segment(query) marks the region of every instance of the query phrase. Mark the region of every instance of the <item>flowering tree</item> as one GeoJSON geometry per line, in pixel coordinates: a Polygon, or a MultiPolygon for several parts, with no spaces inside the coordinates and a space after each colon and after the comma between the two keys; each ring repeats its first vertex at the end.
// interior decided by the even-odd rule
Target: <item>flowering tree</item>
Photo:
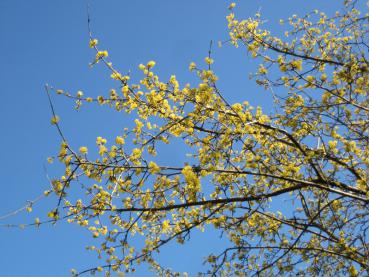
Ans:
{"type": "Polygon", "coordinates": [[[343,3],[344,11],[331,17],[317,10],[302,17],[292,16],[281,26],[287,26],[284,37],[278,37],[263,29],[261,15],[244,20],[237,20],[233,12],[235,5],[231,4],[228,19],[230,43],[237,47],[246,48],[251,57],[260,61],[259,70],[253,75],[258,84],[273,92],[273,87],[281,87],[286,92],[282,95],[273,95],[275,108],[272,114],[265,114],[259,106],[254,110],[247,101],[240,103],[229,103],[217,86],[217,77],[212,68],[213,59],[210,54],[205,60],[205,69],[191,62],[190,69],[199,77],[199,84],[181,86],[174,75],[163,82],[154,72],[155,61],[139,65],[144,75],[138,84],[131,83],[130,77],[119,72],[108,59],[108,51],[99,49],[97,40],[90,34],[90,46],[97,52],[93,64],[102,63],[109,69],[112,78],[117,81],[117,88],[110,90],[110,95],[95,98],[85,97],[80,91],[74,96],[59,89],[55,91],[75,100],[78,107],[85,102],[96,102],[122,113],[131,113],[135,118],[135,127],[118,132],[114,143],[108,143],[104,137],[96,138],[97,150],[81,146],[77,151],[64,139],[55,113],[52,120],[63,138],[58,158],[65,166],[65,174],[52,182],[53,188],[50,194],[55,194],[59,200],[56,207],[48,214],[52,220],[65,219],[90,230],[93,236],[102,240],[98,245],[89,247],[105,258],[102,264],[83,271],[72,271],[75,275],[105,271],[107,275],[134,271],[136,266],[143,262],[147,262],[156,273],[171,276],[180,276],[177,272],[162,267],[156,260],[158,249],[173,241],[183,245],[195,228],[219,230],[231,246],[218,253],[209,253],[205,275],[220,276],[278,276],[282,274],[337,275],[341,274],[355,276],[369,274],[369,183],[369,110],[368,15],[360,13],[357,1],[348,0],[343,3]],[[171,164],[161,164],[159,150],[171,142],[187,150],[188,156],[171,164]],[[143,244],[134,244],[132,234],[142,236],[143,244]],[[81,198],[72,202],[69,194],[73,186],[73,197],[81,198]],[[281,209],[275,204],[281,199],[284,205],[281,209]]]}

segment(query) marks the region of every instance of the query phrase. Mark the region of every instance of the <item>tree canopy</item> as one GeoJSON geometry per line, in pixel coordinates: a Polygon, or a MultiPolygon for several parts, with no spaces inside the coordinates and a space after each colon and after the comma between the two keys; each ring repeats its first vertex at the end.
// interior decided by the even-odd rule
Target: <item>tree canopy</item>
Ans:
{"type": "Polygon", "coordinates": [[[253,108],[247,100],[241,103],[231,103],[217,85],[218,78],[212,67],[214,60],[211,49],[203,63],[190,63],[189,68],[198,78],[197,85],[180,84],[174,75],[164,81],[156,74],[154,61],[138,65],[143,74],[139,82],[133,83],[130,75],[120,72],[110,61],[107,50],[100,49],[98,41],[90,31],[90,46],[97,53],[91,66],[104,65],[117,83],[107,96],[87,97],[81,91],[74,95],[60,89],[46,89],[75,100],[77,109],[82,105],[97,103],[134,117],[134,127],[117,130],[115,142],[107,141],[103,134],[96,139],[96,149],[89,149],[83,145],[76,149],[64,138],[58,117],[53,110],[53,121],[63,139],[57,157],[65,167],[63,176],[52,180],[52,190],[46,193],[58,197],[57,205],[47,214],[53,220],[66,220],[88,229],[98,244],[87,247],[102,258],[102,263],[83,270],[73,270],[74,275],[99,272],[122,275],[133,271],[143,263],[147,263],[158,275],[181,276],[179,272],[163,267],[156,259],[163,245],[185,244],[194,229],[219,231],[230,246],[205,257],[207,268],[203,275],[220,276],[278,276],[283,274],[304,275],[345,275],[356,276],[369,274],[369,170],[369,64],[368,15],[363,4],[353,0],[345,0],[341,11],[330,16],[317,10],[300,17],[294,15],[280,23],[285,33],[278,37],[263,27],[264,19],[260,13],[249,19],[237,19],[235,4],[231,4],[228,17],[229,43],[247,53],[247,58],[259,61],[259,70],[252,75],[256,83],[269,91],[274,103],[273,109],[267,113],[260,107],[253,108]],[[187,152],[183,159],[165,163],[160,159],[162,150],[170,143],[187,152]],[[274,93],[277,86],[282,93],[274,93]]]}

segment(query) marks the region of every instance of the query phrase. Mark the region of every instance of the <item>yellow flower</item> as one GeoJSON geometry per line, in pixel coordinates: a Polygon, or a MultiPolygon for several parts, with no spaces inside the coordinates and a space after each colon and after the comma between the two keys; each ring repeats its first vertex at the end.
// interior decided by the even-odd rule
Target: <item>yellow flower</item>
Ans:
{"type": "Polygon", "coordinates": [[[107,142],[107,140],[106,139],[101,137],[100,135],[98,138],[97,136],[96,143],[96,144],[100,145],[101,144],[106,144],[107,142]]]}
{"type": "Polygon", "coordinates": [[[320,78],[322,82],[325,82],[327,79],[327,75],[324,73],[323,73],[320,78]]]}
{"type": "Polygon", "coordinates": [[[280,70],[283,72],[286,72],[287,70],[287,66],[285,64],[281,64],[280,66],[280,70]]]}
{"type": "Polygon", "coordinates": [[[247,29],[252,30],[256,29],[258,27],[259,23],[256,21],[250,21],[249,23],[248,21],[247,28],[247,29]]]}
{"type": "Polygon", "coordinates": [[[96,55],[96,60],[99,60],[100,59],[108,56],[108,52],[106,50],[104,51],[98,51],[96,55]]]}
{"type": "Polygon", "coordinates": [[[150,173],[155,174],[159,172],[160,172],[160,168],[155,162],[151,161],[148,166],[149,168],[150,173]]]}
{"type": "Polygon", "coordinates": [[[167,233],[169,231],[170,227],[170,221],[168,220],[164,220],[162,223],[162,231],[163,233],[167,233]]]}
{"type": "Polygon", "coordinates": [[[197,192],[201,191],[201,184],[199,179],[195,172],[193,172],[193,170],[191,166],[188,165],[184,167],[181,172],[182,173],[187,184],[187,188],[189,192],[191,200],[195,200],[195,196],[197,192]]]}
{"type": "Polygon", "coordinates": [[[149,61],[147,64],[147,68],[151,68],[155,66],[156,62],[155,64],[155,61],[149,61]]]}
{"type": "Polygon", "coordinates": [[[109,153],[109,157],[114,158],[115,158],[117,154],[116,150],[117,152],[117,146],[113,145],[111,148],[110,152],[109,153]]]}
{"type": "Polygon", "coordinates": [[[313,83],[315,81],[315,77],[310,75],[309,74],[306,78],[306,81],[310,83],[313,83]]]}
{"type": "Polygon", "coordinates": [[[141,64],[138,66],[140,70],[145,70],[146,69],[145,65],[141,64]]]}
{"type": "Polygon", "coordinates": [[[99,155],[102,156],[106,153],[107,153],[108,150],[107,149],[105,145],[100,145],[99,150],[99,155]]]}
{"type": "Polygon", "coordinates": [[[355,267],[351,265],[348,270],[351,277],[355,277],[358,276],[358,272],[355,267]]]}
{"type": "Polygon", "coordinates": [[[193,62],[191,62],[189,66],[189,70],[192,71],[195,69],[196,69],[196,64],[193,62]]]}
{"type": "Polygon", "coordinates": [[[98,44],[98,40],[96,39],[91,39],[89,43],[89,45],[92,49],[94,47],[98,44]]]}
{"type": "Polygon", "coordinates": [[[206,57],[205,60],[206,63],[210,65],[211,64],[213,64],[214,60],[209,57],[206,57]]]}
{"type": "Polygon", "coordinates": [[[88,150],[88,148],[84,146],[83,146],[79,148],[79,152],[82,154],[87,154],[88,150]]]}
{"type": "Polygon", "coordinates": [[[123,95],[127,97],[129,90],[129,86],[126,85],[122,87],[122,91],[123,95]]]}
{"type": "Polygon", "coordinates": [[[268,72],[268,70],[262,65],[260,65],[259,68],[259,73],[262,74],[267,74],[268,72]]]}
{"type": "Polygon", "coordinates": [[[108,230],[106,226],[104,226],[100,229],[100,233],[105,236],[107,234],[108,230]]]}
{"type": "Polygon", "coordinates": [[[144,125],[139,119],[135,119],[134,121],[136,125],[136,128],[134,129],[137,134],[140,134],[141,132],[141,130],[144,125]]]}
{"type": "Polygon", "coordinates": [[[300,71],[302,70],[302,60],[295,60],[291,62],[291,66],[297,70],[300,71]]]}
{"type": "Polygon", "coordinates": [[[229,10],[231,10],[235,8],[236,7],[236,3],[232,2],[228,7],[229,10]]]}
{"type": "Polygon", "coordinates": [[[115,80],[121,80],[122,78],[121,74],[120,73],[115,71],[115,73],[114,71],[111,75],[111,78],[115,80]]]}
{"type": "Polygon", "coordinates": [[[97,99],[99,104],[101,105],[105,103],[104,97],[102,96],[98,96],[97,99]]]}
{"type": "Polygon", "coordinates": [[[117,136],[115,140],[116,144],[123,145],[125,142],[124,138],[120,136],[117,136]]]}
{"type": "Polygon", "coordinates": [[[333,149],[337,147],[337,141],[330,141],[328,142],[329,148],[333,149]]]}
{"type": "Polygon", "coordinates": [[[83,92],[82,91],[78,91],[77,94],[78,99],[79,98],[83,96],[83,92]]]}
{"type": "Polygon", "coordinates": [[[55,124],[53,125],[57,124],[60,120],[59,116],[56,115],[52,117],[51,120],[51,124],[55,124]]]}
{"type": "Polygon", "coordinates": [[[141,157],[142,153],[142,150],[138,148],[136,148],[132,150],[132,157],[133,159],[137,159],[141,157]]]}
{"type": "Polygon", "coordinates": [[[50,211],[47,215],[48,217],[54,219],[58,219],[58,212],[55,210],[50,211]]]}

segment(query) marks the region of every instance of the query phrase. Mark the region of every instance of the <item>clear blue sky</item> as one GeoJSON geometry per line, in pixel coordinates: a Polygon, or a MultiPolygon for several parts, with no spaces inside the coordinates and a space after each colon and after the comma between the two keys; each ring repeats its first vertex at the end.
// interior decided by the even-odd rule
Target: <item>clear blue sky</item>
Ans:
{"type": "MultiPolygon", "coordinates": [[[[95,54],[88,46],[86,1],[73,0],[43,1],[0,0],[0,94],[0,145],[1,149],[0,164],[0,216],[18,208],[48,188],[47,173],[51,177],[60,174],[58,166],[47,166],[46,157],[56,154],[60,141],[57,132],[50,124],[50,110],[44,90],[44,83],[75,93],[78,89],[84,91],[86,95],[96,96],[105,93],[116,84],[110,80],[108,73],[102,65],[92,69],[87,66],[95,54]]],[[[164,80],[174,73],[182,83],[194,82],[193,75],[187,71],[191,60],[200,64],[207,53],[210,41],[227,40],[226,13],[230,1],[198,0],[153,0],[138,1],[116,0],[111,1],[90,1],[93,32],[100,42],[102,48],[108,50],[114,64],[124,73],[131,69],[133,77],[138,75],[137,65],[154,59],[157,63],[156,70],[164,80]]],[[[80,227],[59,222],[56,226],[43,226],[39,229],[29,228],[22,230],[14,228],[0,228],[0,275],[6,277],[69,276],[69,268],[84,269],[94,264],[96,256],[83,248],[92,241],[88,232],[80,227]]],[[[53,97],[55,106],[62,119],[61,125],[67,138],[75,146],[92,144],[98,135],[113,137],[125,126],[130,124],[125,116],[97,106],[83,107],[79,113],[73,110],[74,103],[61,97],[53,97]]],[[[246,50],[226,46],[217,49],[216,42],[212,53],[215,60],[214,70],[220,78],[219,85],[226,97],[231,101],[247,100],[255,106],[270,103],[270,94],[259,89],[247,77],[256,65],[246,55],[246,50]]],[[[238,3],[236,14],[247,18],[260,9],[269,27],[276,31],[281,29],[278,23],[279,18],[285,18],[294,13],[303,14],[316,8],[329,12],[335,10],[336,0],[319,1],[273,0],[245,0],[238,3]]],[[[201,260],[192,260],[193,253],[206,254],[215,239],[199,234],[182,252],[181,248],[165,249],[163,258],[166,264],[180,270],[187,270],[192,273],[201,270],[201,260]]],[[[22,213],[15,217],[0,221],[0,224],[30,222],[35,217],[46,218],[46,213],[55,203],[55,198],[37,203],[32,214],[22,213]]],[[[136,276],[152,276],[143,270],[136,276]]],[[[173,158],[173,153],[162,153],[168,158],[173,158]]]]}

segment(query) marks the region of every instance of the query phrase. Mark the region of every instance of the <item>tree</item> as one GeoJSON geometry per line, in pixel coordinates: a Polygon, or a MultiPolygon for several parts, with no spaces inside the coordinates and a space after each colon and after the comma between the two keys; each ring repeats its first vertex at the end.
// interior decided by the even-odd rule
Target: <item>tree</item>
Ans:
{"type": "Polygon", "coordinates": [[[321,12],[315,11],[301,18],[293,15],[284,25],[288,25],[284,37],[276,37],[262,27],[263,21],[259,12],[253,19],[237,20],[233,12],[234,4],[229,5],[231,11],[227,18],[231,45],[246,48],[250,56],[260,62],[259,69],[253,76],[259,85],[272,92],[275,108],[271,114],[263,113],[261,107],[254,109],[247,102],[230,104],[217,86],[217,77],[212,69],[213,58],[210,50],[204,69],[191,62],[190,69],[200,78],[197,86],[181,86],[174,75],[167,81],[161,81],[154,71],[155,61],[139,66],[144,75],[138,84],[131,83],[130,76],[120,73],[109,60],[107,51],[99,49],[97,40],[90,34],[90,46],[97,52],[93,64],[104,63],[120,87],[112,90],[109,96],[94,98],[86,97],[80,92],[75,96],[60,90],[55,92],[76,100],[77,107],[86,102],[97,102],[119,112],[130,113],[135,117],[135,127],[118,134],[112,145],[103,137],[96,138],[97,154],[83,146],[76,150],[65,140],[54,111],[52,121],[58,128],[62,141],[58,157],[65,166],[65,174],[52,182],[52,193],[58,197],[58,204],[48,215],[53,220],[65,219],[89,229],[93,236],[102,239],[101,245],[89,247],[107,259],[105,264],[79,272],[73,271],[75,275],[98,272],[132,272],[141,262],[146,262],[159,274],[175,276],[180,274],[160,266],[155,258],[161,247],[173,241],[183,245],[195,228],[219,230],[232,245],[219,253],[210,253],[206,260],[209,270],[203,274],[215,276],[275,276],[283,274],[335,275],[346,274],[353,276],[369,274],[369,208],[369,135],[369,109],[368,14],[362,15],[359,10],[362,4],[354,0],[345,0],[342,11],[330,17],[321,12]],[[167,164],[160,163],[160,149],[171,142],[187,150],[189,157],[167,164]],[[143,237],[144,245],[140,247],[131,242],[133,233],[143,237]],[[272,91],[276,86],[285,90],[284,95],[277,95],[272,91]],[[73,201],[67,197],[72,193],[79,200],[73,201]],[[279,201],[283,201],[283,207],[276,207],[279,201]]]}

